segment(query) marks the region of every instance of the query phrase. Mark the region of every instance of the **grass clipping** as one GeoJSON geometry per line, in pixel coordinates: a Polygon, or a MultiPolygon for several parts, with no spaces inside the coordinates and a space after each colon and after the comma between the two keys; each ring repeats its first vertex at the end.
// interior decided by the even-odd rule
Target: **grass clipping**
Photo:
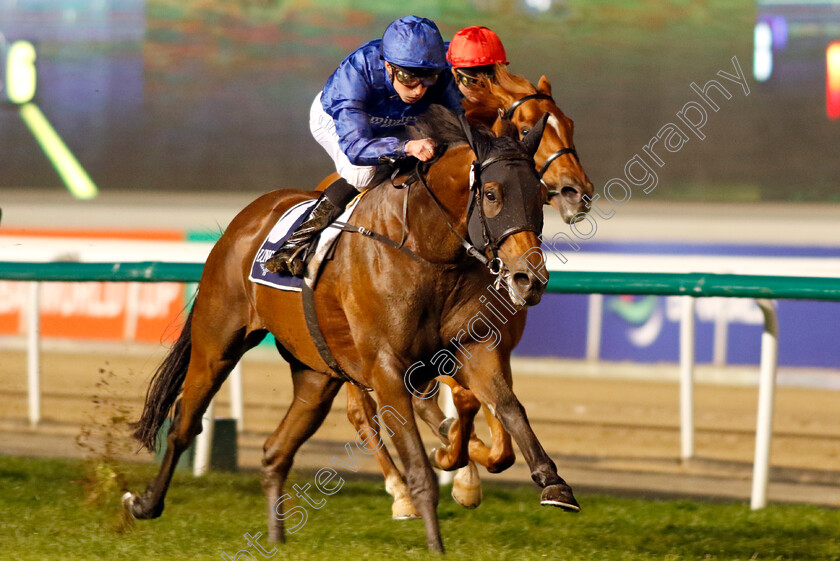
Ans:
{"type": "Polygon", "coordinates": [[[84,491],[83,506],[100,511],[104,528],[120,534],[127,533],[134,527],[135,521],[121,503],[121,496],[129,488],[128,475],[132,470],[128,463],[119,459],[134,452],[128,424],[132,409],[125,403],[125,397],[128,393],[128,384],[126,379],[118,377],[106,364],[106,368],[99,368],[99,380],[96,384],[91,408],[85,412],[87,420],[82,424],[79,434],[75,438],[76,446],[84,452],[86,458],[83,478],[80,483],[84,491]]]}

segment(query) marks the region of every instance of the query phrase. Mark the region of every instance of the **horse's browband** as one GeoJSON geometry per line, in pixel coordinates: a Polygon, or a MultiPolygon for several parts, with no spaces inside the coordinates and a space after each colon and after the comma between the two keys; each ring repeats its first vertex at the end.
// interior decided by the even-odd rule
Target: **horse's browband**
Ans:
{"type": "Polygon", "coordinates": [[[519,160],[530,161],[533,159],[521,156],[507,156],[501,155],[496,157],[487,159],[480,164],[479,168],[479,172],[483,171],[491,165],[503,161],[512,161],[519,160]]]}
{"type": "Polygon", "coordinates": [[[503,115],[502,118],[507,120],[511,119],[516,109],[521,105],[527,101],[534,99],[545,99],[549,100],[554,101],[552,96],[545,94],[538,93],[525,96],[521,98],[512,104],[503,115]]]}

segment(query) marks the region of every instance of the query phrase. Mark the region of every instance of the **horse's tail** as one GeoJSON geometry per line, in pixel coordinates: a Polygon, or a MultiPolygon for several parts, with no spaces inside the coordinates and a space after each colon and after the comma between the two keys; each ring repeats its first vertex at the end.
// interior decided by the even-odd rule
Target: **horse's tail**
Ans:
{"type": "Polygon", "coordinates": [[[151,452],[155,452],[157,434],[181,391],[188,370],[191,348],[191,326],[194,308],[189,312],[184,326],[177,340],[158,367],[151,381],[146,395],[144,407],[140,420],[132,425],[136,429],[132,435],[151,452]]]}

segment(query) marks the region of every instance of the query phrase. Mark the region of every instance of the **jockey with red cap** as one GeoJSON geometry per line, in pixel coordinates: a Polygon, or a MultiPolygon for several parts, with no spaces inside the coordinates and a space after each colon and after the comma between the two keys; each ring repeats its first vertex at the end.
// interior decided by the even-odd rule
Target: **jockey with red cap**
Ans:
{"type": "Polygon", "coordinates": [[[411,156],[425,162],[433,157],[435,147],[431,139],[409,140],[407,127],[432,104],[440,104],[458,113],[463,113],[457,89],[449,73],[444,42],[435,23],[428,19],[407,15],[389,24],[382,38],[368,42],[349,55],[329,78],[311,106],[310,127],[312,134],[331,157],[341,178],[328,187],[312,209],[308,217],[283,245],[264,265],[272,272],[288,272],[298,277],[305,271],[305,254],[316,234],[325,228],[339,215],[354,196],[368,187],[381,158],[402,158],[411,156]]]}
{"type": "Polygon", "coordinates": [[[448,47],[447,60],[451,65],[453,75],[460,91],[464,97],[473,102],[477,101],[472,90],[482,75],[492,79],[495,74],[495,64],[508,64],[505,49],[497,34],[484,26],[473,26],[462,29],[455,34],[448,47]]]}

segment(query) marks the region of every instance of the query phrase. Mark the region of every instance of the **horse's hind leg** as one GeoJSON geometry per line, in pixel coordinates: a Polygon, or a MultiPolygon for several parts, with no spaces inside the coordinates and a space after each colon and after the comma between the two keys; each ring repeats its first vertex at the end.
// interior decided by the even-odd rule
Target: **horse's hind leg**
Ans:
{"type": "MultiPolygon", "coordinates": [[[[186,339],[186,350],[182,349],[181,356],[174,356],[175,346],[163,364],[172,363],[172,370],[182,372],[167,379],[161,384],[153,383],[146,400],[146,410],[154,410],[154,404],[164,398],[163,394],[173,395],[179,387],[183,388],[176,404],[174,417],[167,439],[167,448],[158,473],[140,497],[127,492],[122,500],[135,518],[146,519],[159,517],[164,508],[164,499],[179,458],[200,431],[203,414],[216,392],[245,351],[259,342],[264,336],[264,332],[253,332],[246,337],[244,329],[226,329],[217,322],[210,322],[197,301],[194,309],[195,317],[185,327],[179,341],[186,339]]],[[[143,429],[147,435],[156,433],[166,414],[168,407],[152,419],[144,413],[145,425],[143,429]]]]}
{"type": "MultiPolygon", "coordinates": [[[[449,444],[448,436],[450,427],[454,422],[456,418],[446,418],[438,403],[437,393],[434,397],[424,398],[413,395],[412,404],[415,412],[432,430],[442,440],[444,444],[449,444]]],[[[434,390],[434,385],[443,382],[451,386],[451,379],[448,377],[441,377],[436,379],[432,379],[425,387],[419,390],[421,395],[434,390]]]]}
{"type": "Polygon", "coordinates": [[[376,424],[372,420],[376,413],[376,403],[369,393],[356,386],[347,384],[347,410],[348,418],[354,426],[359,436],[364,429],[367,436],[363,441],[379,443],[374,455],[384,476],[386,491],[393,497],[392,510],[392,518],[396,520],[403,520],[419,518],[419,514],[412,504],[410,499],[409,492],[402,475],[394,463],[376,424]]]}
{"type": "MultiPolygon", "coordinates": [[[[298,363],[292,365],[293,369],[292,376],[294,388],[294,398],[283,420],[264,445],[263,471],[262,484],[268,503],[268,539],[273,542],[285,541],[284,530],[284,521],[294,515],[292,511],[284,512],[283,503],[292,497],[288,494],[282,495],[283,487],[297,449],[319,428],[330,409],[335,397],[344,381],[307,369],[298,363]]],[[[290,534],[295,532],[305,524],[305,520],[294,520],[295,524],[289,530],[290,534]]]]}

